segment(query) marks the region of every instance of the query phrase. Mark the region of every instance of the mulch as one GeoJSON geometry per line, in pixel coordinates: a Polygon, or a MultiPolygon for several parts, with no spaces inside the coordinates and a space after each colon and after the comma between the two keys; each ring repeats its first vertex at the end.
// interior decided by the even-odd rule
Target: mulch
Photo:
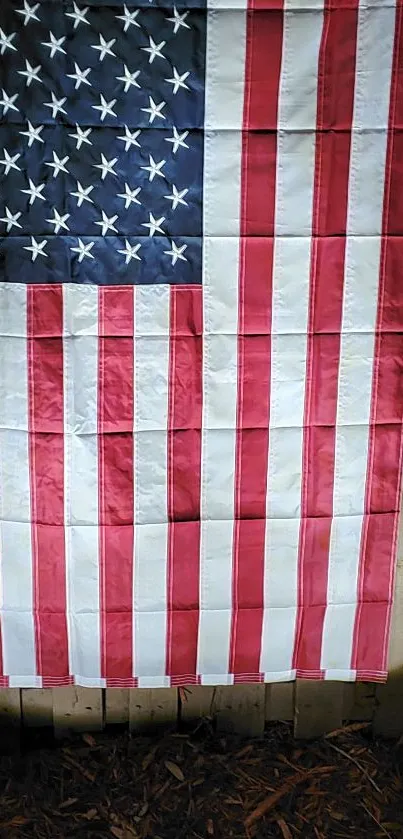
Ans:
{"type": "Polygon", "coordinates": [[[293,839],[297,837],[341,839],[367,837],[403,837],[403,741],[385,742],[373,740],[369,726],[354,724],[313,742],[302,743],[293,739],[291,726],[281,723],[270,726],[261,740],[242,741],[215,733],[208,723],[203,723],[191,734],[170,733],[147,738],[112,732],[94,736],[85,734],[63,744],[44,747],[36,741],[26,743],[21,753],[0,758],[0,839],[74,839],[113,839],[237,839],[243,837],[293,839]]]}

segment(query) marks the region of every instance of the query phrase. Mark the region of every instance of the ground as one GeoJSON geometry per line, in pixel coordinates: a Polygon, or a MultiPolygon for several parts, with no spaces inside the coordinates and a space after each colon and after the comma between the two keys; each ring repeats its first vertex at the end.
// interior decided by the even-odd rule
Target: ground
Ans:
{"type": "Polygon", "coordinates": [[[190,733],[166,733],[146,738],[113,731],[97,736],[83,735],[58,745],[35,735],[26,740],[20,753],[0,758],[0,839],[71,839],[112,839],[237,839],[243,837],[293,839],[299,837],[342,839],[349,837],[403,837],[403,742],[382,742],[373,739],[368,726],[355,724],[311,743],[294,741],[290,725],[280,723],[270,726],[262,740],[246,741],[219,735],[206,722],[190,733]]]}

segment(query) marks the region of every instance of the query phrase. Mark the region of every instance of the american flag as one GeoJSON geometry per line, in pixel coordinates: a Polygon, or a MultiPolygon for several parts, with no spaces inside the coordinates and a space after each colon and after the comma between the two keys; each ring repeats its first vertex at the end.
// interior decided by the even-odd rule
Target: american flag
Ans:
{"type": "Polygon", "coordinates": [[[138,0],[132,2],[2,0],[0,39],[0,686],[33,687],[64,685],[149,687],[291,680],[297,677],[385,680],[393,593],[402,450],[403,266],[403,0],[207,0],[138,0]]]}

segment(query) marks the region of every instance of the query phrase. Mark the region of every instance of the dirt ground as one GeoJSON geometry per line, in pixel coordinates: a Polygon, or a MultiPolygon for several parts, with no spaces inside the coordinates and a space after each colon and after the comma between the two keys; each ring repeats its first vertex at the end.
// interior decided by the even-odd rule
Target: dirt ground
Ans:
{"type": "Polygon", "coordinates": [[[48,745],[44,745],[43,735],[31,735],[20,753],[0,758],[0,837],[6,839],[110,838],[121,839],[222,839],[244,837],[292,839],[299,837],[343,839],[347,837],[403,837],[403,742],[383,742],[373,740],[368,726],[356,724],[310,743],[294,741],[290,725],[282,723],[271,725],[262,740],[244,741],[215,734],[207,722],[189,734],[167,734],[145,738],[113,731],[99,736],[83,735],[56,746],[49,737],[48,745]]]}

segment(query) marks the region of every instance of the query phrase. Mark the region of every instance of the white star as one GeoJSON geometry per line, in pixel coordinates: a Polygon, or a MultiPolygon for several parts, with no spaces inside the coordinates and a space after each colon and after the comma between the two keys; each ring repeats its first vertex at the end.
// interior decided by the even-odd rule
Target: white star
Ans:
{"type": "Polygon", "coordinates": [[[116,40],[115,37],[108,42],[105,40],[102,34],[99,35],[100,43],[97,45],[92,45],[92,48],[100,51],[99,59],[101,63],[104,59],[106,55],[108,55],[113,57],[117,57],[111,48],[115,44],[116,40]]]}
{"type": "Polygon", "coordinates": [[[46,221],[50,223],[55,225],[54,234],[58,235],[60,228],[62,228],[68,231],[69,230],[68,226],[66,222],[70,215],[69,213],[65,213],[62,217],[54,207],[53,209],[54,215],[54,219],[46,219],[46,221]]]}
{"type": "Polygon", "coordinates": [[[171,265],[175,265],[178,259],[183,261],[187,261],[186,257],[183,254],[187,247],[187,245],[185,244],[179,247],[172,241],[171,244],[171,251],[164,251],[164,253],[172,257],[171,265]]]}
{"type": "Polygon", "coordinates": [[[77,198],[77,206],[80,207],[85,200],[91,203],[94,203],[92,199],[89,196],[90,192],[94,189],[94,186],[83,187],[79,181],[77,181],[77,191],[69,193],[73,196],[77,198]]]}
{"type": "Polygon", "coordinates": [[[78,151],[83,143],[87,144],[92,145],[92,142],[88,138],[88,137],[92,130],[92,128],[88,128],[84,130],[76,123],[76,133],[69,134],[70,137],[76,139],[76,148],[78,151]]]}
{"type": "Polygon", "coordinates": [[[61,159],[60,159],[55,151],[53,151],[53,162],[46,162],[45,165],[53,168],[53,178],[56,178],[60,171],[68,174],[68,171],[65,165],[69,159],[68,155],[61,159]]]}
{"type": "Polygon", "coordinates": [[[36,81],[42,83],[42,79],[40,78],[38,74],[41,69],[41,65],[37,65],[36,67],[32,67],[29,61],[25,60],[26,67],[26,71],[16,71],[21,75],[23,75],[27,77],[26,86],[29,87],[32,81],[36,81]]]}
{"type": "Polygon", "coordinates": [[[141,262],[141,258],[138,254],[138,251],[142,245],[138,244],[131,246],[127,239],[125,239],[125,249],[118,249],[118,253],[125,255],[125,263],[126,265],[130,263],[131,259],[135,259],[141,262]]]}
{"type": "Polygon", "coordinates": [[[18,223],[18,219],[21,217],[22,213],[18,212],[13,215],[7,206],[5,208],[6,217],[1,218],[0,221],[4,222],[7,226],[7,234],[11,229],[13,226],[20,228],[23,227],[18,223]]]}
{"type": "Polygon", "coordinates": [[[3,55],[7,48],[16,51],[16,47],[12,44],[12,40],[16,37],[16,33],[11,33],[10,35],[6,35],[2,28],[0,26],[0,35],[1,55],[3,55]]]}
{"type": "Polygon", "coordinates": [[[28,0],[24,0],[22,9],[16,10],[17,13],[24,16],[24,26],[26,26],[31,19],[38,21],[41,19],[35,14],[39,7],[39,3],[36,3],[34,6],[30,7],[27,1],[28,0]]]}
{"type": "Polygon", "coordinates": [[[139,147],[141,146],[137,141],[137,137],[141,134],[140,129],[133,132],[130,132],[129,128],[125,125],[125,136],[119,136],[116,138],[124,142],[125,142],[125,151],[127,152],[132,145],[139,147]]]}
{"type": "Polygon", "coordinates": [[[189,86],[185,82],[189,75],[190,75],[189,70],[181,75],[180,75],[175,67],[173,67],[173,78],[165,79],[165,81],[173,85],[173,94],[176,95],[180,87],[181,88],[189,90],[189,86]]]}
{"type": "Polygon", "coordinates": [[[132,190],[126,182],[125,184],[125,193],[121,194],[118,194],[118,196],[125,200],[125,209],[128,209],[132,202],[140,205],[141,203],[137,198],[137,196],[141,190],[140,186],[132,190]]]}
{"type": "Polygon", "coordinates": [[[104,210],[102,210],[102,220],[94,223],[102,227],[102,236],[106,236],[109,229],[117,233],[118,231],[116,227],[114,226],[114,222],[118,219],[118,215],[113,215],[112,217],[108,218],[104,210]]]}
{"type": "Polygon", "coordinates": [[[57,51],[65,55],[66,51],[60,46],[65,42],[66,38],[65,35],[58,39],[53,35],[52,31],[49,30],[50,42],[40,42],[45,46],[49,47],[50,51],[50,58],[53,58],[57,51]]]}
{"type": "Polygon", "coordinates": [[[162,112],[162,108],[166,105],[165,101],[160,102],[158,105],[156,104],[151,96],[149,96],[149,108],[141,108],[142,111],[150,114],[149,123],[153,123],[154,119],[158,117],[162,119],[166,119],[165,115],[162,112]]]}
{"type": "Polygon", "coordinates": [[[190,148],[184,141],[190,132],[185,131],[180,135],[176,127],[173,127],[173,137],[165,138],[165,141],[169,142],[173,144],[173,154],[177,154],[176,153],[179,147],[190,148]]]}
{"type": "Polygon", "coordinates": [[[47,243],[47,240],[44,240],[40,243],[36,242],[35,238],[31,235],[31,246],[24,246],[24,249],[32,252],[32,262],[36,262],[35,261],[38,255],[46,257],[49,255],[44,252],[44,249],[47,243]]]}
{"type": "Polygon", "coordinates": [[[69,248],[71,251],[79,254],[78,261],[80,264],[86,256],[87,257],[94,259],[93,253],[89,253],[94,245],[93,241],[89,242],[86,244],[78,237],[78,246],[69,248]]]}
{"type": "Polygon", "coordinates": [[[172,201],[172,210],[175,210],[179,204],[186,206],[188,206],[187,202],[184,200],[184,196],[188,193],[188,189],[186,188],[179,192],[175,185],[172,185],[172,194],[163,197],[172,201]]]}
{"type": "Polygon", "coordinates": [[[120,20],[124,21],[124,27],[123,31],[126,32],[128,28],[132,25],[138,27],[140,26],[136,19],[139,13],[138,9],[133,12],[129,12],[129,11],[126,5],[124,5],[124,15],[119,15],[115,17],[120,20]]]}
{"type": "Polygon", "coordinates": [[[114,158],[108,161],[105,156],[101,153],[101,164],[93,164],[95,168],[99,168],[102,170],[101,179],[104,180],[107,174],[111,174],[115,175],[117,174],[113,168],[119,158],[114,158]]]}
{"type": "Polygon", "coordinates": [[[112,110],[117,100],[115,98],[109,102],[107,102],[102,94],[100,94],[100,100],[101,104],[96,106],[91,106],[92,108],[101,111],[101,120],[102,122],[107,114],[116,118],[117,114],[112,110]]]}
{"type": "Polygon", "coordinates": [[[16,165],[16,161],[21,157],[21,154],[17,153],[13,156],[8,153],[7,149],[3,148],[4,158],[0,160],[0,163],[5,166],[5,170],[4,174],[7,176],[11,168],[16,170],[21,171],[20,167],[16,165]]]}
{"type": "Polygon", "coordinates": [[[2,97],[0,100],[0,105],[3,106],[3,115],[5,115],[8,111],[10,109],[18,112],[18,108],[14,104],[14,103],[18,97],[17,93],[10,97],[7,94],[3,88],[2,90],[2,97]]]}
{"type": "Polygon", "coordinates": [[[44,103],[45,106],[52,109],[52,118],[55,119],[59,111],[67,116],[66,110],[62,107],[65,102],[67,98],[63,97],[58,100],[52,90],[51,94],[52,102],[44,103]]]}
{"type": "Polygon", "coordinates": [[[156,175],[164,177],[162,170],[162,168],[166,162],[165,160],[161,160],[160,162],[156,163],[151,155],[149,155],[149,166],[141,166],[140,168],[144,170],[149,172],[149,180],[151,183],[156,175]]]}
{"type": "Polygon", "coordinates": [[[43,184],[36,186],[29,177],[29,189],[25,189],[19,190],[22,192],[30,196],[29,204],[32,205],[37,197],[41,199],[41,200],[45,201],[45,197],[41,194],[43,190],[45,185],[43,184]]]}
{"type": "Polygon", "coordinates": [[[184,27],[185,28],[190,29],[189,25],[185,23],[185,20],[188,15],[188,12],[184,12],[182,15],[176,10],[175,6],[173,10],[175,16],[167,19],[169,22],[173,23],[174,27],[174,34],[178,34],[177,33],[180,27],[184,27]]]}
{"type": "Polygon", "coordinates": [[[87,84],[88,86],[92,86],[90,82],[88,81],[87,77],[91,71],[91,68],[86,68],[85,70],[81,70],[77,63],[74,62],[75,69],[75,73],[71,74],[67,74],[67,77],[71,78],[75,80],[75,90],[79,89],[80,85],[83,83],[87,84]]]}
{"type": "Polygon", "coordinates": [[[86,7],[80,10],[75,2],[73,2],[73,6],[74,12],[69,12],[71,13],[66,12],[66,16],[71,17],[74,21],[74,29],[76,29],[80,23],[84,23],[90,25],[88,20],[86,19],[86,15],[90,7],[86,7]]]}
{"type": "Polygon", "coordinates": [[[149,36],[149,47],[141,48],[144,52],[145,51],[149,53],[149,62],[151,65],[156,57],[165,59],[165,57],[161,51],[165,45],[167,41],[162,41],[157,45],[151,36],[149,36]]]}
{"type": "Polygon", "coordinates": [[[39,136],[44,127],[45,126],[41,125],[35,128],[28,119],[28,131],[20,131],[19,133],[24,136],[28,136],[28,147],[31,147],[35,140],[42,143],[45,141],[39,136]]]}
{"type": "Polygon", "coordinates": [[[141,227],[142,226],[149,228],[149,236],[152,237],[157,231],[163,235],[164,235],[164,231],[162,229],[160,225],[165,221],[165,217],[162,217],[156,220],[151,212],[149,212],[149,223],[142,223],[141,227]]]}
{"type": "Polygon", "coordinates": [[[124,82],[124,92],[127,93],[130,87],[133,86],[140,88],[140,86],[136,80],[139,75],[140,71],[135,71],[134,73],[130,73],[129,69],[128,69],[127,65],[124,65],[124,76],[116,77],[120,81],[124,82]]]}

